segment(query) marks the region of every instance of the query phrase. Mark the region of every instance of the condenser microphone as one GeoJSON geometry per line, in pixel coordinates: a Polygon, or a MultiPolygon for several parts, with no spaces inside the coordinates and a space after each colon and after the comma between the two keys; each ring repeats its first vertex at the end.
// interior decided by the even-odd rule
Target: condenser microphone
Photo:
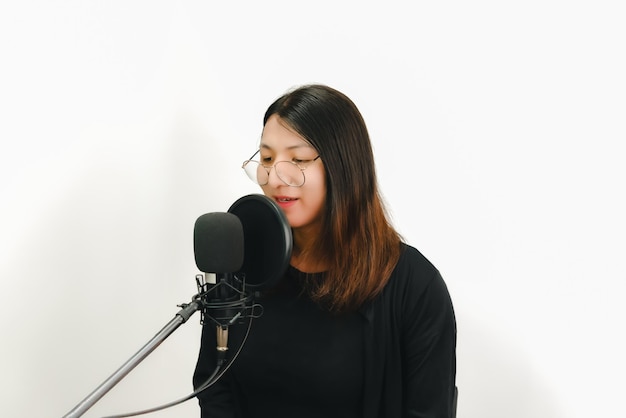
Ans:
{"type": "Polygon", "coordinates": [[[209,319],[216,326],[217,338],[218,343],[216,348],[220,354],[220,362],[225,361],[225,356],[228,349],[228,327],[244,314],[251,304],[251,298],[246,295],[243,286],[243,282],[234,275],[236,271],[240,270],[244,259],[244,239],[242,223],[234,214],[220,212],[215,212],[202,215],[196,221],[194,227],[194,253],[196,265],[204,274],[196,277],[199,292],[198,297],[202,304],[202,322],[209,319]]]}
{"type": "Polygon", "coordinates": [[[245,304],[246,295],[244,291],[242,279],[237,277],[234,273],[240,270],[244,259],[244,242],[243,227],[238,217],[230,213],[220,212],[211,212],[198,217],[194,226],[193,237],[194,254],[196,261],[196,266],[204,273],[204,277],[200,278],[198,285],[204,305],[204,312],[211,308],[221,324],[223,320],[230,321],[235,315],[231,308],[239,308],[241,304],[245,304]]]}
{"type": "MultiPolygon", "coordinates": [[[[244,247],[243,227],[239,219],[232,214],[221,212],[215,212],[202,215],[196,221],[194,227],[194,254],[197,267],[205,274],[201,281],[207,291],[211,287],[211,293],[206,295],[204,299],[214,302],[229,302],[235,300],[238,292],[244,290],[234,280],[232,274],[240,269],[243,263],[244,247]]],[[[228,315],[229,311],[222,314],[228,315]]]]}
{"type": "Polygon", "coordinates": [[[227,325],[240,316],[239,312],[247,306],[250,298],[246,295],[242,278],[238,277],[235,273],[241,269],[244,259],[244,237],[242,224],[238,217],[230,213],[218,212],[203,214],[196,221],[194,228],[194,254],[197,267],[203,272],[204,276],[197,277],[197,281],[200,297],[203,303],[203,319],[206,315],[219,325],[227,325]]]}

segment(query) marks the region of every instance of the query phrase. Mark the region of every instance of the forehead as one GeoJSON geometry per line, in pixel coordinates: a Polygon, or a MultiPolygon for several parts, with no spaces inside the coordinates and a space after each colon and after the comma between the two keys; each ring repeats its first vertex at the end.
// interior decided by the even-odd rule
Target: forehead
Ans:
{"type": "Polygon", "coordinates": [[[314,148],[305,139],[290,127],[276,115],[272,115],[268,120],[264,126],[260,144],[260,148],[268,150],[299,149],[314,148]]]}

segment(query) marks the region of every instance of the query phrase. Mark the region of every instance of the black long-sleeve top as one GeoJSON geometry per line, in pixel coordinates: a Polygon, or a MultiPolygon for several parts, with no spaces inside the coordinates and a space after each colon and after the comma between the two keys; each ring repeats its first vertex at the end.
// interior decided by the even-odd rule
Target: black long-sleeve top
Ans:
{"type": "MultiPolygon", "coordinates": [[[[264,307],[264,314],[254,321],[248,338],[238,358],[220,381],[198,396],[203,418],[315,417],[334,418],[392,418],[396,417],[449,418],[454,416],[455,403],[456,343],[456,324],[451,300],[445,284],[437,269],[415,248],[406,245],[387,285],[378,297],[353,314],[333,315],[311,301],[303,286],[304,274],[290,267],[280,286],[257,301],[264,307]]],[[[209,323],[204,326],[200,353],[194,376],[194,386],[201,384],[215,368],[215,327],[209,323]]],[[[230,346],[234,352],[243,339],[246,326],[231,326],[230,346]]]]}

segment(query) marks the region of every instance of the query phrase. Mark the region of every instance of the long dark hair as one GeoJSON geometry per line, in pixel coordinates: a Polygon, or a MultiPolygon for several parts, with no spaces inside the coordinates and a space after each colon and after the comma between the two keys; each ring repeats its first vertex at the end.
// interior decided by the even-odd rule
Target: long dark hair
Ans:
{"type": "Polygon", "coordinates": [[[343,93],[324,85],[306,85],[290,91],[275,101],[266,111],[263,125],[274,113],[306,140],[319,152],[325,168],[327,192],[321,232],[317,238],[313,250],[316,256],[328,261],[329,267],[321,281],[317,281],[312,292],[313,298],[335,312],[353,311],[373,298],[383,289],[397,262],[401,249],[401,238],[390,223],[378,188],[373,153],[369,135],[363,117],[354,103],[343,93]]]}

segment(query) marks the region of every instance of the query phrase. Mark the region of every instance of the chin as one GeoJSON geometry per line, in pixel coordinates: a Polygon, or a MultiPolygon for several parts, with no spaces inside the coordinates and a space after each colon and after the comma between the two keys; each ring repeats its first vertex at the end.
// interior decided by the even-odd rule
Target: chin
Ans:
{"type": "Polygon", "coordinates": [[[314,232],[318,232],[321,228],[319,221],[308,219],[296,218],[287,216],[287,219],[291,228],[294,229],[298,229],[309,232],[309,233],[314,232]]]}
{"type": "Polygon", "coordinates": [[[289,224],[291,228],[295,229],[300,228],[306,225],[306,223],[299,219],[287,216],[287,219],[289,224]]]}

